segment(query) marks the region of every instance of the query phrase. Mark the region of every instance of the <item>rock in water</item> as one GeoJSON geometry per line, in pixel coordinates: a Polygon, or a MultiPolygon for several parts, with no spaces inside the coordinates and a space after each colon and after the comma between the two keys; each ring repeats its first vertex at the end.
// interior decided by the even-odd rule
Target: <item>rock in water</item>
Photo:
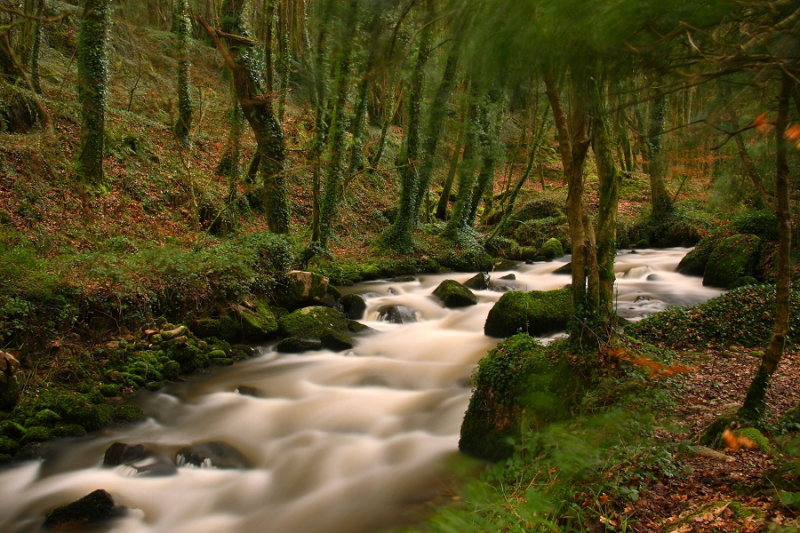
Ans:
{"type": "Polygon", "coordinates": [[[105,521],[116,517],[120,513],[111,495],[106,490],[97,490],[70,504],[59,507],[48,513],[43,527],[60,529],[73,524],[77,526],[105,521]]]}
{"type": "Polygon", "coordinates": [[[477,304],[477,297],[468,288],[454,280],[445,280],[434,290],[433,295],[443,302],[444,306],[450,308],[455,308],[471,306],[477,304]]]}
{"type": "Polygon", "coordinates": [[[490,311],[485,324],[484,331],[486,335],[501,338],[508,337],[520,332],[535,335],[549,333],[565,329],[572,312],[571,295],[569,290],[565,289],[550,291],[534,291],[528,292],[514,291],[505,293],[490,311]]]}
{"type": "Polygon", "coordinates": [[[417,322],[417,318],[416,311],[409,307],[401,305],[387,305],[378,309],[378,320],[395,324],[401,324],[417,322]]]}
{"type": "Polygon", "coordinates": [[[470,289],[475,290],[487,290],[489,286],[490,277],[488,273],[478,273],[464,283],[464,286],[470,289]]]}
{"type": "Polygon", "coordinates": [[[366,302],[362,296],[355,294],[348,294],[341,298],[340,303],[344,312],[346,317],[352,320],[358,320],[362,319],[366,310],[366,302]]]}
{"type": "Polygon", "coordinates": [[[244,457],[238,450],[223,442],[208,442],[191,445],[183,448],[177,452],[176,461],[179,465],[192,465],[198,467],[209,467],[221,469],[243,469],[251,467],[251,462],[244,457]]]}

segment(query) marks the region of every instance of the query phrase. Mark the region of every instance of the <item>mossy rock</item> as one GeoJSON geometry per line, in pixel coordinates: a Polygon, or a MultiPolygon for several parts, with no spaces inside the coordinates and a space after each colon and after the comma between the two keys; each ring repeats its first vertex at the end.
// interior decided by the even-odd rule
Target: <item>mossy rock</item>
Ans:
{"type": "Polygon", "coordinates": [[[34,417],[34,421],[40,425],[47,427],[51,427],[55,425],[61,421],[61,416],[57,414],[57,413],[50,409],[43,409],[37,413],[34,417]]]}
{"type": "Polygon", "coordinates": [[[135,422],[143,419],[145,415],[141,408],[133,404],[123,403],[125,404],[120,404],[113,407],[113,417],[116,422],[135,422]]]}
{"type": "Polygon", "coordinates": [[[451,280],[445,280],[434,290],[433,295],[440,300],[441,300],[445,307],[452,308],[466,307],[476,305],[478,300],[474,293],[469,289],[457,281],[451,280]]]}
{"type": "Polygon", "coordinates": [[[338,351],[351,348],[353,344],[350,327],[355,322],[346,318],[342,312],[332,308],[320,306],[314,306],[301,309],[282,317],[279,321],[281,334],[287,337],[294,337],[298,339],[318,340],[331,350],[338,351]]]}
{"type": "Polygon", "coordinates": [[[482,272],[477,274],[465,282],[463,285],[469,289],[474,290],[489,290],[490,275],[482,272]]]}
{"type": "Polygon", "coordinates": [[[268,340],[274,337],[278,330],[277,318],[267,304],[261,301],[257,301],[251,310],[241,305],[232,306],[232,311],[235,317],[239,319],[239,323],[241,327],[241,341],[250,342],[259,342],[268,340]]]}
{"type": "Polygon", "coordinates": [[[329,278],[316,273],[301,271],[290,271],[279,279],[279,283],[273,295],[280,306],[292,310],[311,305],[329,305],[335,302],[335,296],[329,294],[329,278]]]}
{"type": "Polygon", "coordinates": [[[740,278],[754,275],[755,267],[759,257],[761,239],[754,235],[743,235],[739,234],[728,237],[722,240],[713,251],[708,260],[705,271],[703,285],[725,288],[729,288],[740,278]]]}
{"type": "Polygon", "coordinates": [[[504,294],[489,313],[485,324],[484,331],[486,335],[501,338],[508,337],[520,332],[532,335],[538,335],[566,329],[567,323],[572,314],[572,304],[570,291],[565,289],[550,291],[534,291],[530,292],[512,291],[504,294]]]}
{"type": "Polygon", "coordinates": [[[0,436],[0,454],[9,455],[14,455],[19,448],[19,444],[16,440],[6,436],[0,436]]]}
{"type": "Polygon", "coordinates": [[[679,273],[686,275],[703,277],[709,259],[714,250],[724,237],[715,235],[702,239],[693,250],[683,257],[676,269],[679,273]]]}
{"type": "Polygon", "coordinates": [[[94,523],[109,520],[116,516],[118,512],[116,505],[111,495],[104,490],[97,490],[75,502],[57,508],[53,510],[48,514],[44,523],[44,528],[57,528],[62,525],[77,523],[94,523]]]}
{"type": "Polygon", "coordinates": [[[43,442],[48,440],[53,436],[49,428],[42,426],[33,426],[27,428],[26,432],[22,440],[23,443],[39,442],[43,442]]]}
{"type": "Polygon", "coordinates": [[[25,433],[25,427],[18,423],[14,421],[10,420],[6,420],[0,423],[0,436],[8,437],[14,439],[18,439],[22,437],[25,433]]]}
{"type": "Polygon", "coordinates": [[[86,430],[83,426],[76,424],[57,425],[53,430],[51,434],[55,437],[81,437],[86,435],[86,430]]]}
{"type": "Polygon", "coordinates": [[[319,339],[329,329],[333,329],[343,331],[347,330],[349,320],[345,317],[343,313],[335,309],[321,306],[313,306],[301,309],[284,316],[279,319],[279,323],[280,333],[284,336],[293,336],[301,338],[310,338],[319,339]]]}
{"type": "Polygon", "coordinates": [[[341,297],[340,302],[339,302],[343,310],[346,317],[353,320],[359,320],[363,318],[367,306],[366,302],[362,296],[355,294],[348,294],[341,297]]]}
{"type": "Polygon", "coordinates": [[[540,252],[541,257],[545,260],[551,260],[560,257],[564,256],[564,251],[563,246],[560,240],[555,238],[551,238],[542,245],[540,252]]]}
{"type": "Polygon", "coordinates": [[[303,353],[309,351],[314,351],[321,350],[323,347],[322,342],[318,340],[308,339],[303,339],[295,337],[289,337],[284,339],[283,339],[276,345],[275,350],[280,353],[303,353]]]}
{"type": "Polygon", "coordinates": [[[473,377],[474,388],[460,432],[459,449],[464,453],[490,461],[498,461],[510,457],[514,450],[514,443],[527,427],[537,427],[542,424],[564,418],[566,411],[564,387],[569,385],[560,383],[561,368],[546,358],[543,346],[535,339],[525,334],[518,334],[502,342],[480,361],[473,377]]]}

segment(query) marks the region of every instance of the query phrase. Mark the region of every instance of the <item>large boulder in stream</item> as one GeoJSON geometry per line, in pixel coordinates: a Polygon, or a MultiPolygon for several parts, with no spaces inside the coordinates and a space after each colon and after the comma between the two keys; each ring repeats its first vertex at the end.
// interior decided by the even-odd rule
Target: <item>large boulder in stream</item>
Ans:
{"type": "Polygon", "coordinates": [[[703,285],[730,289],[741,278],[754,276],[756,265],[758,261],[761,243],[761,239],[754,235],[737,234],[723,239],[714,249],[708,259],[705,270],[703,285]]]}
{"type": "Polygon", "coordinates": [[[473,290],[487,290],[491,279],[488,273],[478,273],[463,284],[467,288],[473,290]]]}
{"type": "Polygon", "coordinates": [[[478,300],[475,294],[470,290],[459,282],[452,280],[445,280],[434,290],[433,295],[440,300],[441,300],[445,307],[452,308],[466,307],[476,305],[478,300]]]}
{"type": "Polygon", "coordinates": [[[710,236],[701,240],[694,249],[684,256],[676,268],[677,272],[686,275],[703,277],[704,273],[709,260],[716,247],[722,239],[716,236],[710,236]]]}
{"type": "Polygon", "coordinates": [[[566,329],[567,323],[572,313],[571,291],[565,289],[549,291],[533,291],[529,292],[515,291],[505,293],[490,311],[484,327],[485,335],[500,338],[508,337],[520,332],[532,335],[540,335],[566,329]]]}
{"type": "Polygon", "coordinates": [[[525,334],[518,334],[502,342],[479,362],[474,379],[474,388],[460,432],[459,449],[466,454],[486,460],[497,461],[510,457],[514,451],[514,441],[518,440],[524,427],[533,427],[562,418],[567,414],[566,401],[574,385],[568,365],[551,361],[545,356],[543,346],[535,339],[525,334]]]}
{"type": "Polygon", "coordinates": [[[303,340],[318,341],[326,348],[336,352],[352,348],[354,344],[352,334],[364,331],[365,326],[355,321],[348,319],[342,312],[332,308],[321,306],[313,306],[300,309],[282,317],[279,321],[280,332],[284,337],[297,339],[292,342],[299,342],[303,340]]]}
{"type": "Polygon", "coordinates": [[[98,523],[110,520],[120,515],[122,510],[117,507],[111,495],[106,490],[97,490],[74,502],[57,508],[48,513],[44,523],[44,528],[63,530],[83,530],[84,526],[98,523]]]}

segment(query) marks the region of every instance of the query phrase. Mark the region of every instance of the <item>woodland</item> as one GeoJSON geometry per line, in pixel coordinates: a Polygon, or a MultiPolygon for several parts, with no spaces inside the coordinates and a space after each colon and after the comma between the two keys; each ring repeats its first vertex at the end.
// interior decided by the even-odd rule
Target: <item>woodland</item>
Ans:
{"type": "MultiPolygon", "coordinates": [[[[172,531],[111,486],[55,491],[16,481],[26,465],[41,464],[40,479],[72,449],[153,419],[153,396],[273,357],[312,362],[319,352],[352,359],[369,339],[423,318],[427,308],[381,307],[371,316],[375,287],[437,280],[425,297],[448,312],[486,305],[476,340],[462,341],[463,351],[492,343],[467,365],[458,434],[437,458],[436,482],[425,482],[427,495],[374,522],[330,524],[318,531],[482,531],[800,532],[800,394],[797,231],[800,157],[800,2],[790,0],[0,0],[0,494],[8,502],[21,490],[30,503],[0,512],[3,531],[99,530],[172,531]],[[675,280],[670,299],[636,315],[623,313],[624,285],[641,274],[642,283],[675,280]],[[539,291],[525,284],[535,270],[563,281],[539,291]],[[679,254],[663,271],[658,267],[665,254],[679,254]]],[[[229,444],[177,452],[179,460],[151,446],[115,443],[95,461],[147,475],[151,459],[170,476],[197,455],[199,469],[251,468],[229,444]]],[[[209,517],[208,531],[317,531],[309,526],[215,526],[209,517]]],[[[646,307],[652,296],[639,296],[629,309],[646,307]]]]}

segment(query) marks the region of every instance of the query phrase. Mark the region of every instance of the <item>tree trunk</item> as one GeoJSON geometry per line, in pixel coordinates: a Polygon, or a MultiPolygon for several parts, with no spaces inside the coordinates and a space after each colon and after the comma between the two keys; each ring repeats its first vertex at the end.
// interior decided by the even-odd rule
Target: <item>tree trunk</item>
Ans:
{"type": "Polygon", "coordinates": [[[110,14],[110,0],[86,0],[81,21],[78,48],[78,99],[81,106],[81,122],[80,145],[77,160],[77,172],[83,183],[91,188],[103,189],[104,184],[103,161],[105,147],[104,142],[106,96],[108,72],[108,61],[106,55],[106,45],[110,14]]]}
{"type": "Polygon", "coordinates": [[[655,100],[651,103],[648,121],[646,148],[647,158],[646,171],[650,178],[651,198],[651,215],[654,220],[662,220],[673,211],[673,203],[665,185],[666,173],[666,166],[665,155],[663,151],[663,139],[665,128],[665,119],[667,104],[666,96],[661,89],[657,89],[655,100]]]}
{"type": "Polygon", "coordinates": [[[457,173],[460,156],[464,148],[463,144],[465,141],[467,129],[470,126],[465,122],[459,129],[459,135],[454,145],[449,168],[436,209],[435,215],[440,220],[447,220],[447,210],[449,203],[453,183],[457,173]]]}
{"type": "Polygon", "coordinates": [[[418,211],[417,199],[419,184],[418,166],[420,135],[420,119],[425,77],[425,69],[430,52],[432,33],[432,24],[435,17],[433,0],[428,0],[425,24],[417,51],[415,63],[409,86],[407,123],[405,125],[405,139],[400,172],[401,182],[401,192],[398,213],[391,228],[385,238],[385,242],[398,251],[409,252],[413,247],[412,231],[416,224],[416,215],[418,211]]]}
{"type": "Polygon", "coordinates": [[[461,44],[462,34],[458,31],[449,54],[436,95],[430,107],[426,129],[425,141],[422,150],[422,159],[419,169],[419,184],[414,204],[414,213],[412,217],[414,223],[418,222],[420,207],[423,196],[429,189],[437,151],[447,111],[447,105],[456,82],[458,65],[462,48],[461,44]]]}
{"type": "Polygon", "coordinates": [[[290,206],[288,188],[284,173],[285,151],[282,127],[274,114],[271,96],[262,90],[261,66],[253,57],[252,50],[257,43],[240,35],[244,33],[243,12],[247,0],[224,0],[223,5],[223,21],[222,34],[201,20],[201,22],[219,50],[232,72],[235,90],[244,114],[254,134],[258,148],[259,168],[263,186],[268,225],[271,231],[278,233],[285,233],[289,232],[290,216],[290,206]]]}
{"type": "Polygon", "coordinates": [[[465,126],[466,130],[462,160],[458,174],[458,190],[454,208],[445,230],[445,236],[456,241],[463,240],[469,228],[468,220],[475,180],[474,172],[476,163],[476,150],[478,142],[479,118],[479,103],[476,103],[479,98],[474,89],[470,91],[470,108],[468,122],[465,126]]]}
{"type": "MultiPolygon", "coordinates": [[[[330,116],[330,150],[325,187],[320,213],[321,226],[318,244],[322,250],[327,249],[329,240],[333,234],[333,226],[339,207],[342,189],[344,157],[346,152],[344,114],[349,90],[348,86],[352,59],[352,40],[344,42],[338,62],[334,92],[335,98],[330,116]]],[[[351,36],[355,31],[358,18],[359,4],[358,0],[350,0],[346,18],[344,31],[351,36]]]]}
{"type": "Polygon", "coordinates": [[[588,261],[588,237],[585,217],[583,169],[590,141],[589,136],[589,120],[585,107],[586,91],[582,80],[575,78],[579,75],[574,73],[570,80],[573,105],[570,116],[566,115],[555,80],[550,76],[545,76],[546,92],[550,102],[556,129],[560,153],[566,181],[568,186],[567,209],[572,256],[572,299],[576,319],[571,326],[571,336],[579,343],[583,336],[584,328],[592,314],[588,299],[587,282],[591,265],[588,261]]]}
{"type": "Polygon", "coordinates": [[[792,271],[791,250],[792,235],[789,190],[789,171],[785,133],[789,122],[789,102],[794,83],[790,74],[784,73],[778,105],[778,114],[775,126],[776,146],[776,207],[778,238],[778,246],[776,284],[776,302],[775,321],[771,339],[739,412],[740,418],[756,425],[761,422],[765,405],[765,397],[772,377],[783,357],[791,310],[791,275],[792,271]]]}
{"type": "Polygon", "coordinates": [[[177,37],[178,57],[179,68],[178,73],[178,110],[179,116],[174,128],[175,135],[183,147],[190,147],[190,133],[192,121],[193,109],[191,98],[191,86],[190,73],[191,63],[189,55],[189,39],[191,32],[191,23],[188,0],[179,0],[174,13],[176,20],[174,26],[177,37]]]}
{"type": "Polygon", "coordinates": [[[615,280],[614,263],[616,252],[616,226],[619,197],[619,188],[621,176],[613,156],[610,122],[605,87],[601,82],[595,81],[592,95],[594,99],[593,112],[593,147],[600,186],[600,206],[596,221],[596,235],[598,270],[598,314],[602,324],[607,324],[614,320],[615,315],[614,286],[615,280]]]}

